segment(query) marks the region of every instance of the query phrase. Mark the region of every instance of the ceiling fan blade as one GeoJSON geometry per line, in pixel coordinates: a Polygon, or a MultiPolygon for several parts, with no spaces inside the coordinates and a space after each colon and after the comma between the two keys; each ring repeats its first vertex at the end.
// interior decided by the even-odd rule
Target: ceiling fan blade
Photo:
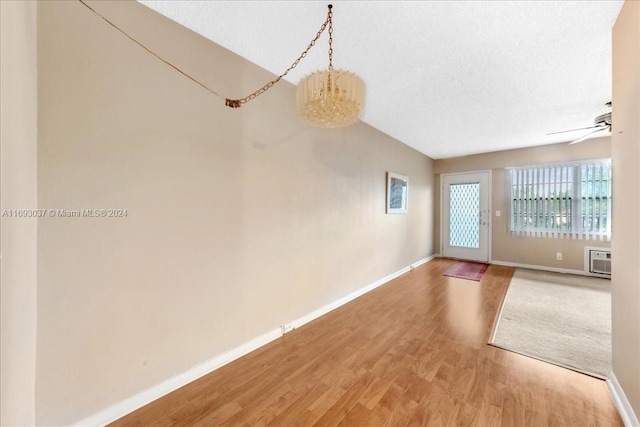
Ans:
{"type": "Polygon", "coordinates": [[[575,144],[583,141],[587,139],[592,135],[603,130],[608,129],[608,126],[601,126],[600,129],[598,129],[587,134],[580,138],[573,141],[568,144],[570,145],[575,144]]]}
{"type": "Polygon", "coordinates": [[[562,131],[545,134],[547,135],[551,135],[569,132],[580,130],[584,130],[588,129],[599,128],[606,126],[607,125],[595,125],[595,126],[580,128],[562,131]]]}

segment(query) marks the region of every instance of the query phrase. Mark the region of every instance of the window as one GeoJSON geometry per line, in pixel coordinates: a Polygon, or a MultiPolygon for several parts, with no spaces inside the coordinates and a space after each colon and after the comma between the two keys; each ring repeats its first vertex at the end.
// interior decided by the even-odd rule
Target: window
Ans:
{"type": "Polygon", "coordinates": [[[541,237],[553,237],[609,239],[611,232],[611,166],[610,159],[572,163],[539,165],[515,168],[510,168],[511,210],[511,230],[514,234],[541,237]]]}

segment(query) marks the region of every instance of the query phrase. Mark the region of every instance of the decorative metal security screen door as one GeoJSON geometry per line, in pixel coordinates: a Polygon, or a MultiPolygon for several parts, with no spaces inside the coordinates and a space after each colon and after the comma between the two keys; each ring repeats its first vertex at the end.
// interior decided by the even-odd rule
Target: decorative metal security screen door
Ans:
{"type": "Polygon", "coordinates": [[[489,193],[490,171],[471,173],[442,175],[442,205],[441,210],[442,226],[441,230],[442,242],[442,256],[446,257],[485,262],[489,262],[489,242],[490,220],[489,193]]]}

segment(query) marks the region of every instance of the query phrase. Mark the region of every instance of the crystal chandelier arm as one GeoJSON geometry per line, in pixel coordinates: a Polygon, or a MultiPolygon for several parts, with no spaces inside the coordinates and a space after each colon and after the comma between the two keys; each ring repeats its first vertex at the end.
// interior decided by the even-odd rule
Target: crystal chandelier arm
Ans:
{"type": "Polygon", "coordinates": [[[277,83],[293,69],[294,69],[303,58],[306,57],[309,51],[315,44],[328,25],[329,27],[329,69],[333,69],[332,62],[332,34],[333,30],[332,23],[332,5],[329,3],[327,17],[314,38],[302,53],[284,73],[280,75],[274,80],[266,84],[261,88],[249,95],[243,98],[234,100],[227,98],[224,105],[234,108],[240,108],[242,104],[254,99],[268,90],[277,83]]]}

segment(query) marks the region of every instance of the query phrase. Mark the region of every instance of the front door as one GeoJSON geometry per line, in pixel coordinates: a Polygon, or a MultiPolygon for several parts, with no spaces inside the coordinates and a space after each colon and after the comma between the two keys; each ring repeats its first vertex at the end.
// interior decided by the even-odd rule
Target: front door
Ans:
{"type": "Polygon", "coordinates": [[[454,258],[483,262],[489,262],[490,208],[489,204],[490,198],[489,191],[490,175],[489,171],[480,172],[442,175],[442,201],[441,214],[442,222],[441,235],[442,245],[441,252],[443,257],[454,258]]]}

